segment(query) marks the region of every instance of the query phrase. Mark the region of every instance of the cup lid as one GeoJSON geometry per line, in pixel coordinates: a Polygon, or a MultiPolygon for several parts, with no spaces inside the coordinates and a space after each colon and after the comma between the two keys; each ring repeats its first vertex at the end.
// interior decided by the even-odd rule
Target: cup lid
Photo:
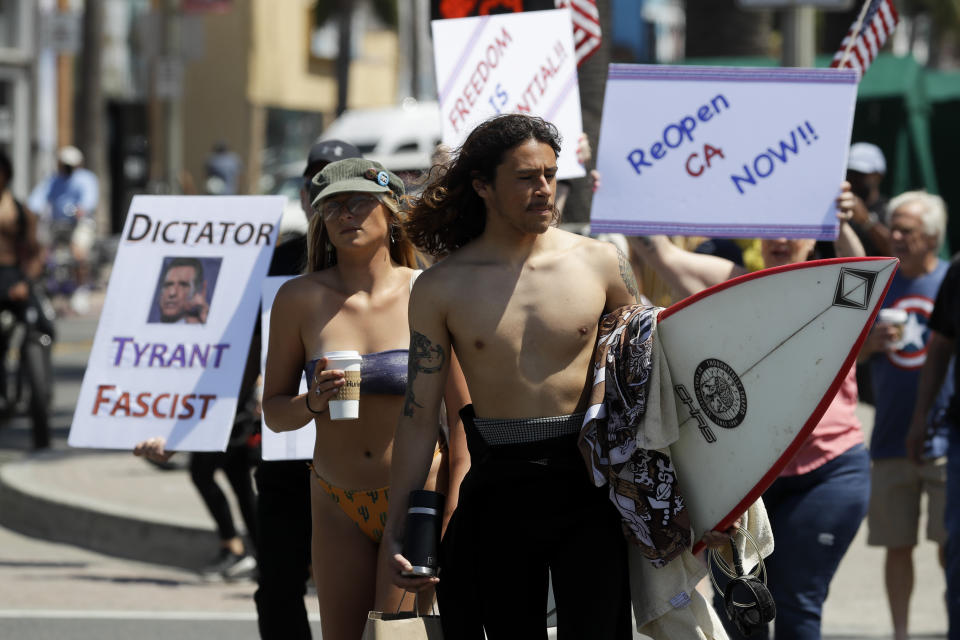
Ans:
{"type": "Polygon", "coordinates": [[[328,359],[336,359],[357,358],[361,358],[359,351],[351,350],[342,350],[338,351],[334,351],[324,352],[321,356],[328,359]]]}
{"type": "Polygon", "coordinates": [[[878,316],[882,321],[889,322],[907,322],[909,315],[906,309],[891,308],[880,309],[878,316]]]}

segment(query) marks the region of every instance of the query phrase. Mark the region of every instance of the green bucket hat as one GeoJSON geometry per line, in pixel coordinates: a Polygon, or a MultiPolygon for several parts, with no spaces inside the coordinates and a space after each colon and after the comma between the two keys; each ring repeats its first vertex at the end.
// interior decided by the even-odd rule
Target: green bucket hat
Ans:
{"type": "Polygon", "coordinates": [[[405,194],[404,184],[398,176],[386,169],[378,162],[363,158],[348,158],[329,164],[312,178],[310,189],[310,203],[315,209],[323,199],[344,192],[379,193],[391,192],[395,198],[405,194]]]}

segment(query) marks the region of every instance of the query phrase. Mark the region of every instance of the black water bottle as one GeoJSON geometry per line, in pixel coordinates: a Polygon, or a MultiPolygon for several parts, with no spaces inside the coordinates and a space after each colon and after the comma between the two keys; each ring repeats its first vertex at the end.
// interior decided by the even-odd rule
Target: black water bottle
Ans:
{"type": "Polygon", "coordinates": [[[438,547],[441,535],[442,519],[446,497],[440,493],[424,490],[416,490],[410,493],[408,505],[402,554],[412,564],[412,570],[403,574],[407,576],[432,577],[437,575],[438,563],[438,547]]]}

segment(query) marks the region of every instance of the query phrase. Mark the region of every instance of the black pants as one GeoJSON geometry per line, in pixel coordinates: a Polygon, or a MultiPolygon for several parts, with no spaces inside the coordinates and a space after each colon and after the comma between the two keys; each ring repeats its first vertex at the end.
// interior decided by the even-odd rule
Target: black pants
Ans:
{"type": "Polygon", "coordinates": [[[258,564],[259,568],[258,588],[254,596],[257,608],[260,637],[264,640],[310,640],[311,634],[304,598],[310,562],[311,527],[310,478],[309,469],[304,461],[278,461],[274,462],[261,462],[256,472],[258,494],[257,511],[260,540],[258,564]]]}
{"type": "Polygon", "coordinates": [[[32,429],[33,445],[36,450],[50,447],[49,403],[52,390],[51,370],[49,363],[51,344],[55,336],[52,309],[42,304],[35,286],[30,285],[27,300],[10,300],[9,289],[20,282],[30,282],[18,266],[0,265],[0,311],[5,310],[12,312],[16,318],[27,330],[21,345],[19,363],[20,369],[16,395],[9,392],[7,371],[5,365],[11,333],[0,334],[0,395],[6,403],[8,411],[12,411],[13,405],[19,399],[20,383],[26,381],[30,386],[30,414],[32,429]]]}
{"type": "Polygon", "coordinates": [[[587,638],[599,640],[632,638],[626,546],[618,513],[608,499],[608,487],[596,488],[591,484],[574,435],[530,444],[487,447],[472,424],[472,407],[462,411],[473,465],[461,485],[458,507],[449,524],[441,545],[438,595],[445,637],[461,640],[482,640],[484,629],[489,640],[546,638],[546,617],[548,569],[552,576],[560,640],[587,638]]]}
{"type": "Polygon", "coordinates": [[[244,522],[255,549],[258,549],[258,535],[256,517],[256,497],[254,493],[249,450],[245,445],[229,446],[225,452],[196,452],[191,454],[190,467],[191,478],[194,484],[216,524],[219,538],[224,541],[236,537],[237,533],[226,497],[214,480],[214,473],[218,468],[222,468],[236,496],[244,522]]]}

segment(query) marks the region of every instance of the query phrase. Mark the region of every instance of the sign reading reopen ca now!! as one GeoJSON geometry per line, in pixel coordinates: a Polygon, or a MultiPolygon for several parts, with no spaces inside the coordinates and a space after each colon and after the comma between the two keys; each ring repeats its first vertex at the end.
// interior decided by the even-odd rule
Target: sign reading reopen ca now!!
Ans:
{"type": "Polygon", "coordinates": [[[608,74],[597,159],[603,185],[595,192],[591,214],[591,231],[640,235],[702,235],[710,237],[791,237],[829,240],[837,237],[836,200],[845,172],[858,82],[855,71],[832,69],[677,67],[611,64],[608,74]]]}
{"type": "Polygon", "coordinates": [[[269,268],[285,199],[280,196],[224,196],[220,197],[136,196],[133,200],[123,230],[70,431],[70,446],[127,449],[151,437],[164,437],[170,450],[205,451],[224,450],[233,426],[239,391],[257,314],[261,284],[269,268]]]}
{"type": "Polygon", "coordinates": [[[571,14],[568,9],[491,15],[431,21],[444,145],[458,148],[477,125],[494,116],[506,113],[523,113],[541,117],[557,126],[563,138],[557,177],[563,179],[584,176],[586,171],[576,158],[577,141],[583,130],[581,116],[576,61],[573,43],[571,14]]]}

